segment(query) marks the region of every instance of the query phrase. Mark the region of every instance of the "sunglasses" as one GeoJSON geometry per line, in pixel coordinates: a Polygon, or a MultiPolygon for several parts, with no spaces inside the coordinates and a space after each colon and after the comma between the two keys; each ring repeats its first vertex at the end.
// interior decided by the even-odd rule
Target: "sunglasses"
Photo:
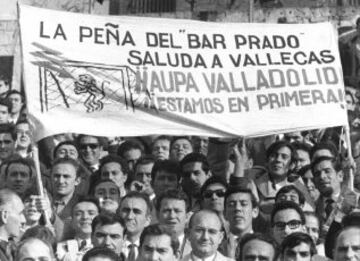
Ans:
{"type": "Polygon", "coordinates": [[[80,149],[83,150],[87,149],[88,147],[93,150],[97,148],[98,148],[99,144],[93,143],[90,143],[86,144],[82,144],[80,145],[80,149]]]}
{"type": "Polygon", "coordinates": [[[221,189],[217,190],[213,190],[215,191],[208,190],[203,193],[203,197],[206,198],[211,198],[215,193],[217,197],[224,197],[225,195],[225,191],[221,189]]]}
{"type": "Polygon", "coordinates": [[[274,225],[276,228],[281,229],[285,229],[286,225],[287,226],[291,229],[297,229],[302,223],[301,221],[297,220],[291,220],[288,222],[275,222],[274,225]]]}

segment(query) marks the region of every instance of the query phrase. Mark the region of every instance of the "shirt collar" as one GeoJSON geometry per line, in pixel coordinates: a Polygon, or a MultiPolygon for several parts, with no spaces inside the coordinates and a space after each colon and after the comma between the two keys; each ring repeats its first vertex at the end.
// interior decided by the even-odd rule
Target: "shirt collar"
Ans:
{"type": "Polygon", "coordinates": [[[208,257],[204,258],[200,258],[196,256],[192,251],[191,253],[191,261],[212,261],[216,259],[217,252],[216,252],[212,255],[208,257]]]}

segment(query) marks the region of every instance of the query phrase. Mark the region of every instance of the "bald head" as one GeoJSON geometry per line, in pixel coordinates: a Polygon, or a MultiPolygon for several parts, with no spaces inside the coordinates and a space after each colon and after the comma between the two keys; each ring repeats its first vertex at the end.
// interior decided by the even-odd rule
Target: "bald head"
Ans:
{"type": "Polygon", "coordinates": [[[12,208],[15,207],[22,205],[22,201],[20,197],[13,191],[9,189],[1,189],[0,192],[0,210],[3,209],[10,207],[12,208]]]}
{"type": "Polygon", "coordinates": [[[215,222],[218,222],[219,226],[219,230],[222,230],[222,223],[219,216],[215,211],[208,209],[203,209],[194,213],[191,217],[189,221],[189,228],[193,227],[200,219],[209,219],[207,218],[215,219],[215,222]]]}
{"type": "Polygon", "coordinates": [[[32,260],[53,260],[54,258],[54,254],[52,249],[51,246],[44,241],[40,239],[36,238],[28,238],[20,243],[17,249],[17,251],[15,257],[15,261],[32,260]],[[33,250],[36,249],[36,251],[33,250]]]}
{"type": "Polygon", "coordinates": [[[345,228],[337,235],[336,242],[334,252],[334,261],[353,260],[360,260],[360,227],[356,226],[350,226],[345,228]]]}

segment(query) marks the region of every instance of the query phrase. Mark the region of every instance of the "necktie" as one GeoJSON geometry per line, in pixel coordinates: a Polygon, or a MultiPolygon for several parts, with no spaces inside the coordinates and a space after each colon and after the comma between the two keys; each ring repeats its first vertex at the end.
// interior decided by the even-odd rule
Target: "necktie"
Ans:
{"type": "Polygon", "coordinates": [[[131,244],[128,246],[129,252],[127,261],[135,261],[136,259],[136,255],[135,250],[136,246],[135,244],[131,244]]]}
{"type": "Polygon", "coordinates": [[[333,204],[335,201],[331,199],[327,199],[325,202],[325,211],[326,217],[330,217],[329,216],[331,213],[333,209],[333,204]]]}
{"type": "Polygon", "coordinates": [[[82,240],[80,243],[79,250],[80,251],[84,250],[86,246],[86,240],[82,240]]]}

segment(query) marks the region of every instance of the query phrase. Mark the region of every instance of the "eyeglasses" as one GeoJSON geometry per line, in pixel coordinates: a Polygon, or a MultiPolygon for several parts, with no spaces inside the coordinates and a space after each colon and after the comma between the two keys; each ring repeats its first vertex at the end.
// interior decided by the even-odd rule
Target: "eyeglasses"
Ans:
{"type": "Polygon", "coordinates": [[[80,147],[81,150],[86,150],[88,147],[93,150],[97,148],[98,148],[99,144],[93,143],[89,143],[87,144],[81,144],[80,147]]]}
{"type": "Polygon", "coordinates": [[[215,191],[208,190],[203,193],[203,197],[206,198],[211,198],[215,193],[217,197],[224,197],[225,195],[225,191],[221,189],[217,190],[213,190],[215,191]]]}
{"type": "Polygon", "coordinates": [[[274,225],[277,229],[285,229],[286,225],[287,226],[291,229],[295,229],[299,228],[299,227],[302,223],[301,221],[297,220],[291,220],[288,222],[275,222],[274,225]]]}

